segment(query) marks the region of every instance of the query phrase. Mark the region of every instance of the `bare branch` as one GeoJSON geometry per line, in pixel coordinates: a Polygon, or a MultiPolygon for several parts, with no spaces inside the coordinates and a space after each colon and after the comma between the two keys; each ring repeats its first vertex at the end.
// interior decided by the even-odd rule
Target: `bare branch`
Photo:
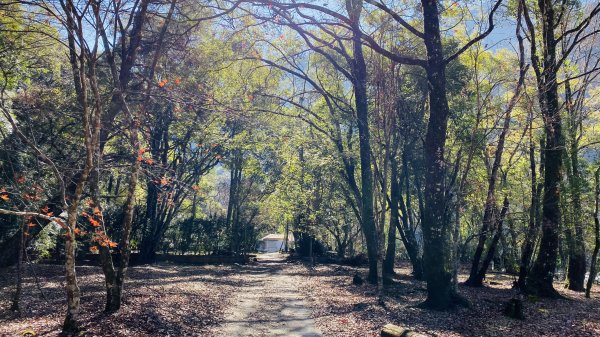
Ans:
{"type": "Polygon", "coordinates": [[[468,49],[474,44],[480,41],[486,37],[491,33],[494,28],[494,15],[500,6],[503,0],[498,0],[493,7],[488,17],[488,26],[487,30],[468,42],[454,54],[447,58],[444,62],[448,63],[455,59],[468,49]]]}
{"type": "Polygon", "coordinates": [[[395,20],[401,25],[412,33],[416,36],[422,39],[424,38],[424,34],[411,25],[407,22],[397,13],[391,9],[381,2],[374,0],[365,0],[365,2],[375,6],[380,9],[387,13],[395,20]]]}

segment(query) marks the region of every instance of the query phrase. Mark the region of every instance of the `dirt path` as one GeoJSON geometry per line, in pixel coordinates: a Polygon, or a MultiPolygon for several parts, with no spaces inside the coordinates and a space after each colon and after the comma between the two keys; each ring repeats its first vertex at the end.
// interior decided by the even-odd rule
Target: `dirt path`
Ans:
{"type": "Polygon", "coordinates": [[[223,325],[217,332],[217,336],[264,337],[278,336],[295,337],[322,337],[320,331],[316,328],[315,323],[311,317],[311,311],[295,283],[281,256],[277,254],[264,254],[258,258],[258,264],[241,267],[239,275],[244,285],[236,291],[236,297],[231,308],[227,312],[223,325]]]}

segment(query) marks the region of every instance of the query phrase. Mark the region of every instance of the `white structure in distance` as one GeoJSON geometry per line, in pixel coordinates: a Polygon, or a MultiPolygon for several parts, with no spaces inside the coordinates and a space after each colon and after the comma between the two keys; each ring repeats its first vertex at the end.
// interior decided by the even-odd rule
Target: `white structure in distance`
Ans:
{"type": "MultiPolygon", "coordinates": [[[[270,234],[260,239],[258,250],[261,252],[277,252],[285,249],[285,234],[270,234]]],[[[294,242],[294,238],[292,234],[293,233],[289,233],[288,238],[288,250],[294,242]]]]}

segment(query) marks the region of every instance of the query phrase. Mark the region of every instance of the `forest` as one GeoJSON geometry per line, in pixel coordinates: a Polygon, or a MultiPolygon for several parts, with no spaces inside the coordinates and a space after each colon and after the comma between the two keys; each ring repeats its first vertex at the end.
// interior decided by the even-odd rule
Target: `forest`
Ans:
{"type": "Polygon", "coordinates": [[[0,0],[0,336],[580,336],[600,336],[600,111],[600,1],[581,0],[0,0]]]}

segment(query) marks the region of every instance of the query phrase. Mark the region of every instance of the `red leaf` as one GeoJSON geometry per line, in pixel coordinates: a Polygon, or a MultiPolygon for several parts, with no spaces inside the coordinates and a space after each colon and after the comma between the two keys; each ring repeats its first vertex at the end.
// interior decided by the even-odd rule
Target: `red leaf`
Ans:
{"type": "Polygon", "coordinates": [[[100,222],[92,218],[87,219],[89,220],[90,224],[94,227],[98,227],[100,226],[100,222]]]}

